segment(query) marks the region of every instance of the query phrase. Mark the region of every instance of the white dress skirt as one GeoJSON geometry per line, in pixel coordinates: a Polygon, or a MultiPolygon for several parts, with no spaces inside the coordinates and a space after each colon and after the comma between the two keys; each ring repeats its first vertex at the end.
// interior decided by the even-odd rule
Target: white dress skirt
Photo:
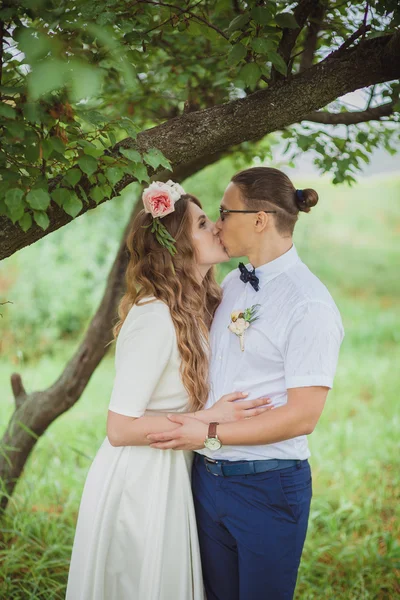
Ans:
{"type": "MultiPolygon", "coordinates": [[[[190,452],[154,449],[147,446],[113,447],[106,437],[97,453],[87,476],[80,505],[67,585],[66,600],[205,600],[195,516],[191,488],[190,476],[193,454],[190,452]]],[[[145,305],[132,307],[122,327],[117,340],[115,363],[116,372],[109,410],[131,417],[139,417],[156,413],[181,412],[187,409],[187,393],[182,383],[179,371],[181,361],[178,351],[174,326],[167,306],[159,300],[145,305]]]]}

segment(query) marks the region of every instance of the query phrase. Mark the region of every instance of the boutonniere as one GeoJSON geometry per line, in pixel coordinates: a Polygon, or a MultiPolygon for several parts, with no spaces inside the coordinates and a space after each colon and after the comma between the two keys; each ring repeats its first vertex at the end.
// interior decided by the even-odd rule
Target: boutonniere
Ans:
{"type": "Polygon", "coordinates": [[[231,322],[228,328],[231,332],[238,336],[239,336],[241,350],[244,351],[244,335],[246,331],[254,321],[258,319],[257,313],[261,304],[257,304],[243,310],[236,310],[231,313],[231,322]]]}

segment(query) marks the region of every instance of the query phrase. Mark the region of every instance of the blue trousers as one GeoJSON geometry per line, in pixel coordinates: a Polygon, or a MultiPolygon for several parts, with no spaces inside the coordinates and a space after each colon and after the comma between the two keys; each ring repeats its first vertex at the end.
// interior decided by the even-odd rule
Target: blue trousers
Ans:
{"type": "Polygon", "coordinates": [[[310,467],[307,460],[301,461],[295,467],[249,475],[222,477],[207,472],[203,457],[195,453],[192,476],[192,483],[205,587],[208,600],[292,600],[295,588],[298,569],[306,535],[312,492],[312,483],[310,467]]]}

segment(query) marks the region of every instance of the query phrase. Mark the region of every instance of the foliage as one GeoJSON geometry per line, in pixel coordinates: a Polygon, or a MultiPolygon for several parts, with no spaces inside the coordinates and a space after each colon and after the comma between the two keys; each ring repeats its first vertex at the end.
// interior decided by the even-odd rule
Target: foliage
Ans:
{"type": "MultiPolygon", "coordinates": [[[[295,4],[277,1],[205,0],[198,2],[172,2],[109,0],[5,0],[0,11],[0,58],[2,67],[0,81],[0,215],[6,215],[26,232],[34,222],[44,229],[48,228],[51,203],[55,203],[74,219],[90,199],[99,204],[116,193],[116,188],[127,174],[142,183],[159,167],[169,168],[169,161],[154,147],[140,154],[135,147],[137,132],[189,111],[198,110],[250,94],[271,84],[277,74],[284,77],[299,70],[307,36],[307,26],[300,32],[288,63],[284,60],[281,44],[284,35],[297,29],[295,4]],[[131,146],[111,152],[116,143],[129,136],[131,146]]],[[[362,2],[321,3],[325,7],[315,52],[315,61],[324,58],[341,39],[346,40],[353,31],[355,23],[366,22],[371,28],[367,36],[383,35],[398,29],[400,12],[396,0],[374,0],[366,5],[362,2]]],[[[363,151],[353,145],[358,133],[352,133],[349,141],[333,142],[326,158],[322,156],[318,163],[322,171],[333,171],[336,181],[351,181],[355,170],[377,144],[388,145],[392,129],[383,123],[378,130],[370,135],[363,151]],[[346,152],[344,159],[339,156],[344,145],[346,152]]],[[[323,126],[311,135],[307,144],[304,132],[295,127],[285,134],[290,136],[291,146],[302,151],[326,145],[323,126]]],[[[399,87],[375,86],[374,102],[385,92],[396,101],[399,87]]]]}

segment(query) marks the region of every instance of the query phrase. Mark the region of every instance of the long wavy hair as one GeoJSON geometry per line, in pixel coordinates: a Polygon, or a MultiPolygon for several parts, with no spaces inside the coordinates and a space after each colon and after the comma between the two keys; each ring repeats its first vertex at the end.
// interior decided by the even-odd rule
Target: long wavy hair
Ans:
{"type": "Polygon", "coordinates": [[[222,293],[215,279],[214,269],[210,269],[200,285],[196,278],[196,253],[191,233],[192,223],[189,207],[192,202],[201,208],[201,202],[195,197],[186,193],[175,203],[175,211],[162,219],[163,224],[176,241],[175,245],[177,252],[174,257],[158,243],[155,236],[151,231],[152,216],[143,210],[137,216],[127,237],[127,246],[130,257],[125,276],[126,291],[121,300],[118,309],[119,320],[113,328],[114,339],[117,337],[123,323],[133,305],[144,304],[143,300],[150,296],[162,301],[168,305],[175,328],[178,347],[181,358],[181,378],[189,397],[188,408],[194,411],[204,406],[208,396],[209,330],[215,311],[221,301],[222,293]]]}

